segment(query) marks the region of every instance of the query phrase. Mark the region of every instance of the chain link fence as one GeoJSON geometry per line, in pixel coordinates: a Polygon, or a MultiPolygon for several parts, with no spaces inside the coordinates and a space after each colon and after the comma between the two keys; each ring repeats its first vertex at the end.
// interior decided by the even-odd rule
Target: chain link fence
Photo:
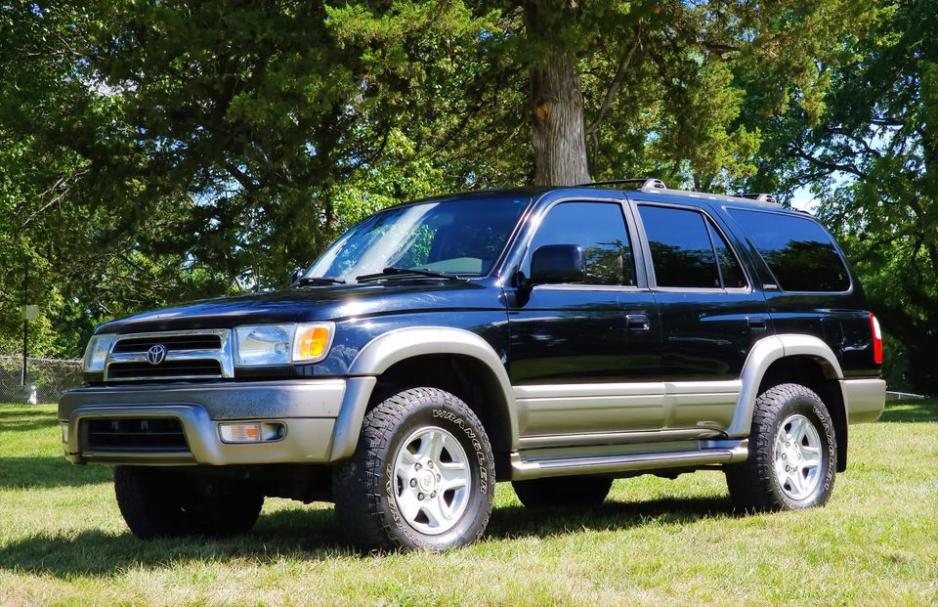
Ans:
{"type": "Polygon", "coordinates": [[[38,358],[27,358],[27,379],[26,386],[21,385],[23,357],[12,355],[0,355],[0,403],[53,403],[58,400],[63,391],[80,385],[82,381],[82,360],[38,358]]]}

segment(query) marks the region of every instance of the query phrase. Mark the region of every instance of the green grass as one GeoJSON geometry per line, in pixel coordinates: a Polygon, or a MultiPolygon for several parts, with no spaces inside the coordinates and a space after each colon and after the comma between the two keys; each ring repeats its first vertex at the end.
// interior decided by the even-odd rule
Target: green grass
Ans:
{"type": "Polygon", "coordinates": [[[735,515],[728,504],[722,474],[705,471],[668,480],[646,477],[617,481],[605,506],[593,512],[530,513],[521,508],[508,484],[500,484],[489,530],[481,543],[448,553],[359,556],[346,549],[329,506],[269,499],[253,534],[220,541],[200,539],[142,542],[129,535],[116,508],[107,466],[69,466],[61,456],[53,406],[0,405],[0,607],[37,604],[90,605],[263,605],[356,604],[549,605],[713,604],[734,605],[938,605],[938,400],[891,406],[880,423],[851,427],[850,468],[838,477],[831,502],[820,510],[759,515],[735,515]]]}

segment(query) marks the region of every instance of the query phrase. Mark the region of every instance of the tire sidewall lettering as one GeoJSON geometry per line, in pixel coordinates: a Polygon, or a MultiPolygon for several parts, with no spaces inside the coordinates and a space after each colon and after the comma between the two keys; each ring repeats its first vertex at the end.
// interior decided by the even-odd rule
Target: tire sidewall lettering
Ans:
{"type": "Polygon", "coordinates": [[[476,456],[476,459],[478,464],[480,493],[487,494],[489,485],[488,470],[485,454],[476,432],[467,420],[455,413],[446,409],[438,408],[433,408],[432,413],[433,419],[442,419],[450,422],[463,432],[476,456]]]}
{"type": "Polygon", "coordinates": [[[404,518],[397,504],[395,478],[393,467],[394,454],[399,446],[398,442],[413,428],[430,423],[437,423],[451,431],[464,446],[470,446],[475,454],[474,463],[470,468],[478,468],[477,478],[480,489],[477,499],[486,499],[490,490],[494,485],[490,482],[488,462],[483,445],[479,438],[478,433],[471,422],[457,413],[437,405],[416,415],[413,423],[399,428],[399,436],[389,441],[382,472],[382,486],[383,500],[387,502],[386,523],[400,533],[413,538],[420,543],[428,541],[436,542],[454,532],[461,533],[459,525],[447,533],[432,540],[413,530],[410,525],[404,518]]]}
{"type": "MultiPolygon", "coordinates": [[[[814,493],[803,500],[797,501],[790,498],[783,493],[778,481],[773,474],[773,484],[780,499],[796,508],[815,505],[821,497],[830,491],[833,479],[832,471],[835,466],[836,450],[836,438],[830,434],[822,420],[824,413],[813,400],[802,397],[794,399],[788,403],[779,411],[773,433],[777,433],[783,420],[793,414],[801,414],[807,417],[818,433],[823,447],[821,479],[814,493]]],[[[774,454],[767,460],[771,462],[774,454]]]]}

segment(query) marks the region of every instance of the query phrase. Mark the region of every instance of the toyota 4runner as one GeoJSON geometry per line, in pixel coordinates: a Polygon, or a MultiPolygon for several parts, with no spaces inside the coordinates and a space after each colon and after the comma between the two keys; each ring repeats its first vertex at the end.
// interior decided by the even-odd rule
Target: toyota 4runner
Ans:
{"type": "Polygon", "coordinates": [[[132,316],[99,326],[84,356],[84,386],[64,394],[59,405],[63,447],[70,462],[115,464],[116,499],[130,530],[139,537],[245,532],[254,525],[266,496],[333,501],[344,534],[361,549],[446,549],[477,540],[488,523],[497,479],[510,481],[524,506],[593,506],[604,500],[614,478],[648,473],[667,476],[700,469],[723,469],[733,504],[747,510],[798,509],[822,505],[830,498],[836,473],[846,470],[849,424],[877,420],[885,405],[880,328],[838,244],[811,215],[781,207],[769,197],[734,197],[670,190],[657,180],[625,181],[600,186],[476,193],[402,204],[379,212],[347,231],[284,291],[215,299],[132,316]]]}

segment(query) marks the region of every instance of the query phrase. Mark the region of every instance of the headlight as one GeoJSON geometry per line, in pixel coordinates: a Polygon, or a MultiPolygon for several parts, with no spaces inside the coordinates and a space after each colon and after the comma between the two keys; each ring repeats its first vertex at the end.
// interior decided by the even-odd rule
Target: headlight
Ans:
{"type": "Polygon", "coordinates": [[[245,325],[236,328],[236,349],[235,362],[236,366],[250,366],[283,365],[293,362],[317,362],[325,358],[330,347],[334,331],[334,323],[310,323],[294,324],[245,325]]]}
{"type": "Polygon", "coordinates": [[[86,373],[103,373],[107,357],[116,339],[116,334],[111,333],[92,336],[86,348],[83,363],[83,371],[86,373]]]}

